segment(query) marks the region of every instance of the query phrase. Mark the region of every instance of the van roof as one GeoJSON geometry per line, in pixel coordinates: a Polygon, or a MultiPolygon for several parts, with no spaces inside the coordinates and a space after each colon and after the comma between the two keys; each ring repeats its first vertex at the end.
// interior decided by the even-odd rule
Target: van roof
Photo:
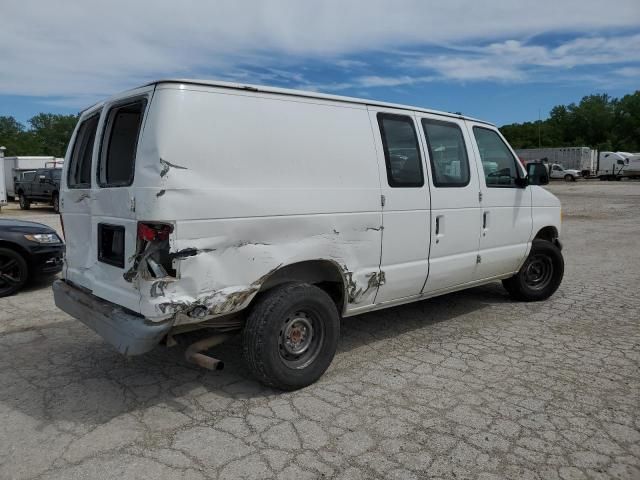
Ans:
{"type": "MultiPolygon", "coordinates": [[[[422,112],[453,118],[463,119],[477,122],[493,126],[496,126],[492,123],[467,116],[454,113],[422,108],[414,106],[384,102],[375,100],[320,93],[316,92],[259,85],[230,82],[214,80],[190,79],[168,78],[149,82],[141,87],[168,83],[183,84],[188,84],[257,92],[273,93],[283,95],[322,99],[341,102],[351,103],[422,112]]],[[[101,102],[86,109],[85,111],[95,107],[104,102],[101,102]]]]}

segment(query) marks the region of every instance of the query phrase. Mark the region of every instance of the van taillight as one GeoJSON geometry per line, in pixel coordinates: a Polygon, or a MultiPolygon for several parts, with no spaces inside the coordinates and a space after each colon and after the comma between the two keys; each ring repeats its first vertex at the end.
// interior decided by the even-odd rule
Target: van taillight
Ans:
{"type": "Polygon", "coordinates": [[[138,239],[150,242],[158,240],[164,240],[168,239],[170,234],[173,230],[172,225],[140,222],[139,221],[137,231],[138,239]]]}

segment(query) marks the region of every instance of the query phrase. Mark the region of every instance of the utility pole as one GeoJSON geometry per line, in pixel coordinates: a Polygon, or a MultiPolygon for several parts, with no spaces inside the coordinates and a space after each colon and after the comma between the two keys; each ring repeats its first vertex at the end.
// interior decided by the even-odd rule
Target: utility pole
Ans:
{"type": "Polygon", "coordinates": [[[541,109],[539,108],[538,127],[538,137],[539,143],[538,147],[541,148],[541,109]]]}

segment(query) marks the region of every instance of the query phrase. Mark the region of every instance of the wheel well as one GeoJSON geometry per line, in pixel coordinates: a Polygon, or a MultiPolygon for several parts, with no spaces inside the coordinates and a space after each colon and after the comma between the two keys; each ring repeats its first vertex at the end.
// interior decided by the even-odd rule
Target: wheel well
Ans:
{"type": "Polygon", "coordinates": [[[15,243],[9,242],[4,240],[0,240],[0,248],[5,248],[13,250],[19,253],[24,258],[27,264],[30,271],[32,267],[31,262],[31,257],[28,251],[19,245],[15,243]]]}
{"type": "Polygon", "coordinates": [[[281,268],[272,273],[262,285],[259,292],[264,292],[278,285],[290,282],[302,282],[312,284],[324,290],[333,300],[336,305],[338,312],[342,312],[344,306],[345,292],[345,282],[339,266],[334,262],[326,260],[311,260],[288,265],[281,268]]]}
{"type": "Polygon", "coordinates": [[[558,232],[556,228],[552,226],[546,226],[538,231],[538,232],[534,238],[537,239],[543,239],[552,242],[558,238],[558,232]]]}

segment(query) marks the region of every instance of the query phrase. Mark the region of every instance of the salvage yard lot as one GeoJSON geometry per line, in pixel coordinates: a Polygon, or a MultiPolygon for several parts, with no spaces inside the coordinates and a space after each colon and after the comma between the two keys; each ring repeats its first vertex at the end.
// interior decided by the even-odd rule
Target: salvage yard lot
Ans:
{"type": "MultiPolygon", "coordinates": [[[[283,393],[264,388],[253,380],[243,365],[237,338],[212,351],[227,364],[225,371],[212,373],[185,363],[181,346],[127,359],[113,351],[95,334],[54,307],[49,283],[40,283],[15,296],[0,300],[0,479],[57,478],[192,478],[466,478],[640,478],[640,253],[640,182],[584,182],[552,184],[549,188],[563,200],[563,238],[566,267],[564,283],[548,302],[526,304],[510,301],[498,283],[417,303],[344,320],[338,353],[330,369],[317,384],[297,392],[283,393]]],[[[40,221],[59,229],[59,220],[48,207],[36,207],[25,213],[12,207],[2,210],[1,216],[40,221]]]]}

